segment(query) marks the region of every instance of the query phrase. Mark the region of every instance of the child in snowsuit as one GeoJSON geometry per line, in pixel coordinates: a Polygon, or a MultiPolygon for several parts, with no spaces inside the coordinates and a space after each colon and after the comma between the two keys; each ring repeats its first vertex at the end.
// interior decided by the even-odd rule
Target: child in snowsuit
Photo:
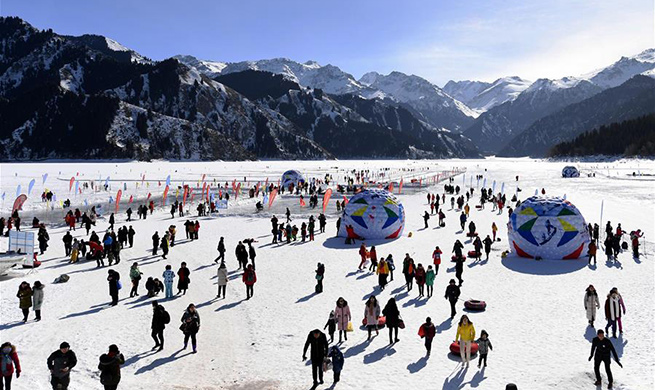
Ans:
{"type": "Polygon", "coordinates": [[[333,346],[330,351],[329,356],[332,360],[332,367],[334,375],[334,383],[336,384],[340,379],[340,374],[343,368],[344,362],[344,357],[338,346],[333,346]]]}
{"type": "Polygon", "coordinates": [[[490,341],[488,338],[488,334],[484,329],[481,332],[480,338],[476,340],[479,348],[478,352],[480,353],[478,364],[479,369],[484,360],[484,367],[488,366],[487,365],[487,357],[488,351],[493,349],[490,341]]]}

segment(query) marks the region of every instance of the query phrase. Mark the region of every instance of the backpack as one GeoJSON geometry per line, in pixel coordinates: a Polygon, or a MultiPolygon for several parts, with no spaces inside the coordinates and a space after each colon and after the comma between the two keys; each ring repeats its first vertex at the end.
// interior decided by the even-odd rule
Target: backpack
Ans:
{"type": "Polygon", "coordinates": [[[169,324],[170,322],[170,314],[166,311],[163,308],[162,310],[162,317],[164,324],[169,324]]]}

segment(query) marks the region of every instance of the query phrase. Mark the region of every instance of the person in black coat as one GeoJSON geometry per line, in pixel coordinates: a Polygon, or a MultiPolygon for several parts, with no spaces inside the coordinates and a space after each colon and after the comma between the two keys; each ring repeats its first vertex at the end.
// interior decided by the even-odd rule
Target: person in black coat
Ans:
{"type": "Polygon", "coordinates": [[[461,293],[460,288],[455,284],[455,280],[451,279],[447,288],[445,292],[445,298],[449,301],[451,308],[451,320],[456,314],[455,305],[461,293]]]}
{"type": "Polygon", "coordinates": [[[118,284],[120,279],[120,275],[116,271],[112,270],[108,270],[108,275],[107,279],[109,286],[109,292],[112,299],[111,306],[116,306],[118,302],[118,297],[119,291],[118,284]]]}
{"type": "Polygon", "coordinates": [[[389,330],[389,337],[390,345],[394,343],[393,333],[395,329],[395,342],[399,342],[398,334],[398,330],[400,322],[400,314],[396,302],[394,298],[390,298],[382,312],[385,317],[386,315],[386,325],[389,330]]]}
{"type": "Polygon", "coordinates": [[[160,241],[160,236],[159,238],[158,232],[155,232],[152,237],[152,255],[156,257],[160,241]]]}
{"type": "Polygon", "coordinates": [[[123,355],[115,344],[109,346],[109,352],[100,356],[98,369],[101,371],[100,380],[103,385],[105,390],[116,390],[121,379],[120,366],[126,362],[123,355]]]}
{"type": "Polygon", "coordinates": [[[134,237],[136,233],[132,226],[130,224],[127,234],[129,245],[131,247],[133,247],[134,239],[134,237]]]}
{"type": "Polygon", "coordinates": [[[166,311],[163,306],[159,305],[157,300],[152,302],[153,310],[153,314],[151,326],[152,331],[151,336],[154,340],[156,344],[153,348],[158,348],[158,352],[164,349],[164,331],[165,327],[170,321],[170,315],[166,311]]]}
{"type": "Polygon", "coordinates": [[[604,330],[597,330],[597,336],[592,341],[591,353],[588,360],[591,361],[594,357],[594,370],[596,378],[595,386],[601,385],[600,364],[604,363],[606,373],[608,377],[608,388],[612,388],[613,380],[613,376],[610,367],[610,363],[611,355],[613,355],[617,364],[621,367],[623,367],[619,360],[618,356],[614,347],[610,340],[604,336],[604,330]]]}
{"type": "Polygon", "coordinates": [[[224,237],[220,237],[219,242],[217,247],[218,253],[219,251],[219,256],[215,259],[215,263],[218,263],[219,259],[222,262],[226,261],[225,260],[225,252],[226,250],[224,242],[224,237]]]}
{"type": "Polygon", "coordinates": [[[77,360],[75,353],[70,349],[70,345],[66,342],[62,342],[60,345],[60,349],[53,352],[47,359],[47,365],[51,375],[51,384],[54,389],[67,390],[70,382],[70,370],[76,366],[77,360]]]}
{"type": "Polygon", "coordinates": [[[309,333],[303,350],[303,361],[307,359],[306,356],[307,349],[311,346],[311,351],[310,355],[311,359],[313,382],[315,387],[319,384],[323,384],[323,373],[322,366],[324,359],[328,353],[328,342],[325,334],[318,329],[315,329],[309,333]],[[316,380],[318,375],[318,381],[316,380]]]}
{"type": "Polygon", "coordinates": [[[455,275],[459,282],[458,285],[461,286],[463,282],[462,276],[463,270],[463,265],[466,259],[462,256],[460,256],[455,258],[455,275]]]}

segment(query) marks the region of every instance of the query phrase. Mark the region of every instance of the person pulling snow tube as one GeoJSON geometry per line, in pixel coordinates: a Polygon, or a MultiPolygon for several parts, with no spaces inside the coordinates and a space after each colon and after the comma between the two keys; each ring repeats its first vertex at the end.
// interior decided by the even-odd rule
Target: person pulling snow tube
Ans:
{"type": "Polygon", "coordinates": [[[478,235],[478,233],[476,232],[470,232],[470,231],[465,235],[468,237],[477,237],[478,235]]]}
{"type": "MultiPolygon", "coordinates": [[[[382,316],[378,317],[378,327],[381,328],[385,326],[386,322],[386,318],[385,316],[382,316]]],[[[367,326],[367,319],[365,318],[363,318],[362,323],[363,326],[367,326]]]]}
{"type": "MultiPolygon", "coordinates": [[[[451,353],[460,356],[460,343],[456,341],[452,343],[451,343],[449,348],[451,353]]],[[[474,356],[478,351],[479,347],[477,343],[475,342],[471,342],[471,356],[474,356]]]]}
{"type": "Polygon", "coordinates": [[[486,308],[486,303],[485,301],[475,300],[471,299],[464,302],[464,304],[465,308],[471,311],[484,311],[486,308]]]}

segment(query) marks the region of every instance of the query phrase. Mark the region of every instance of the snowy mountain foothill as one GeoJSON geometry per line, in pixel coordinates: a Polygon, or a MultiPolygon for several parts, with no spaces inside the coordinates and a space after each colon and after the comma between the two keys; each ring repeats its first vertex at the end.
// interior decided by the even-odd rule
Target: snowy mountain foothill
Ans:
{"type": "MultiPolygon", "coordinates": [[[[653,241],[655,201],[652,189],[655,167],[653,160],[631,160],[563,163],[525,158],[489,158],[482,160],[381,160],[178,162],[63,161],[3,164],[0,173],[0,193],[12,194],[35,178],[36,184],[20,210],[21,232],[37,234],[31,218],[38,217],[49,235],[48,247],[37,258],[42,264],[33,270],[15,266],[0,275],[0,332],[3,340],[15,346],[22,370],[12,389],[51,389],[47,358],[66,341],[78,359],[70,374],[70,389],[102,389],[98,358],[114,343],[124,356],[118,389],[203,390],[308,390],[312,385],[310,351],[302,352],[309,333],[316,328],[326,333],[330,348],[337,346],[345,358],[339,383],[333,384],[333,370],[326,371],[317,389],[392,390],[414,388],[453,390],[503,389],[510,382],[522,390],[607,389],[607,376],[601,364],[602,387],[594,386],[594,362],[588,360],[596,330],[605,328],[605,301],[610,290],[616,286],[625,305],[620,332],[606,334],[622,366],[612,359],[613,390],[650,390],[655,388],[652,321],[655,314],[653,241]],[[515,209],[514,194],[522,201],[543,189],[548,198],[563,197],[574,205],[587,223],[600,224],[600,243],[595,264],[585,257],[567,260],[518,258],[508,238],[508,205],[515,209]],[[353,169],[365,171],[375,181],[395,183],[393,199],[404,207],[404,230],[396,240],[365,240],[367,251],[375,245],[378,260],[393,255],[395,270],[383,291],[369,260],[361,271],[360,240],[351,245],[336,235],[337,201],[345,200],[335,185],[345,184],[353,169]],[[282,224],[288,207],[292,225],[299,226],[322,213],[322,195],[317,209],[301,205],[299,194],[278,194],[271,205],[257,212],[256,202],[266,202],[262,183],[275,184],[288,169],[297,169],[309,182],[331,176],[333,195],[325,207],[326,229],[311,240],[273,243],[270,219],[275,215],[282,224]],[[135,240],[122,246],[119,263],[101,265],[82,256],[72,264],[62,241],[66,235],[89,242],[90,234],[77,222],[73,231],[62,220],[69,209],[90,213],[93,206],[100,215],[91,228],[101,239],[110,228],[109,217],[114,212],[114,229],[133,227],[135,240]],[[464,232],[472,221],[481,239],[493,234],[492,223],[499,228],[488,257],[467,258],[463,265],[462,284],[453,319],[445,295],[450,279],[456,279],[455,264],[450,261],[454,241],[460,240],[466,254],[474,245],[464,232]],[[478,367],[481,353],[473,354],[468,367],[450,350],[463,314],[472,320],[476,341],[484,329],[492,345],[485,367],[478,367]],[[370,341],[363,323],[366,299],[375,296],[382,310],[393,297],[405,326],[390,343],[387,326],[373,332],[370,341]],[[418,264],[435,267],[432,253],[438,245],[443,253],[434,281],[434,295],[420,297],[416,281],[409,291],[402,270],[406,253],[418,264]],[[633,258],[631,250],[620,250],[616,259],[606,257],[603,244],[606,223],[627,233],[641,228],[640,258],[633,258]],[[256,257],[254,295],[247,300],[243,269],[239,269],[235,254],[237,243],[251,238],[256,257]],[[340,296],[348,303],[353,330],[340,343],[338,331],[330,342],[328,320],[340,296]],[[460,227],[458,206],[452,207],[443,187],[450,179],[465,191],[473,187],[466,229],[460,227]],[[33,287],[38,280],[42,285],[41,321],[35,321],[34,306],[28,308],[25,324],[17,293],[22,281],[33,287]],[[196,354],[190,341],[185,350],[182,315],[193,302],[200,317],[196,354]],[[230,192],[228,208],[199,217],[197,211],[203,186],[215,197],[230,192]],[[155,299],[171,317],[163,332],[164,348],[154,348],[151,329],[155,299]],[[175,274],[169,299],[163,291],[149,297],[144,283],[150,278],[162,279],[167,264],[175,274]],[[161,249],[153,256],[151,236],[157,231],[161,237],[173,224],[177,229],[175,241],[164,260],[161,249]],[[477,208],[483,185],[507,195],[508,202],[501,212],[487,202],[484,208],[477,208]],[[442,227],[433,214],[424,228],[423,212],[431,213],[426,194],[445,195],[440,209],[446,216],[442,227]],[[596,288],[599,306],[591,327],[583,298],[589,285],[596,288]],[[429,357],[418,331],[428,316],[436,328],[429,357]],[[116,306],[110,306],[109,269],[121,275],[116,306]],[[183,205],[183,216],[169,214],[172,203],[183,199],[183,184],[194,190],[183,205]],[[178,273],[183,261],[190,270],[188,291],[178,293],[178,273]],[[218,276],[217,244],[224,237],[226,276],[218,276]],[[199,221],[198,239],[188,239],[184,231],[186,221],[199,221]],[[131,266],[136,263],[141,276],[135,296],[131,296],[131,266]],[[574,164],[582,175],[578,178],[562,178],[562,167],[574,164]],[[470,299],[485,301],[485,311],[470,311],[463,305],[470,299]],[[137,216],[136,209],[152,200],[154,210],[144,219],[137,216]],[[318,262],[324,264],[321,294],[315,292],[318,262]],[[57,200],[42,203],[39,195],[47,188],[57,200]],[[226,280],[225,296],[217,297],[218,282],[226,280]],[[260,192],[251,199],[246,191],[259,183],[260,192]],[[170,188],[166,202],[162,196],[170,175],[170,188]],[[65,273],[70,278],[64,283],[53,282],[65,273]],[[126,208],[136,211],[128,222],[126,208]],[[231,183],[242,190],[238,196],[231,183]],[[61,206],[68,198],[71,207],[61,206]]],[[[122,116],[116,128],[131,128],[123,122],[144,113],[140,107],[121,105],[122,116]]],[[[11,215],[13,201],[1,202],[0,213],[5,220],[11,215]]],[[[0,251],[7,250],[9,238],[1,235],[0,251]]],[[[134,134],[113,134],[123,142],[134,134]]],[[[172,122],[162,126],[174,133],[178,131],[172,122]]],[[[152,122],[169,120],[153,114],[152,122]]]]}

